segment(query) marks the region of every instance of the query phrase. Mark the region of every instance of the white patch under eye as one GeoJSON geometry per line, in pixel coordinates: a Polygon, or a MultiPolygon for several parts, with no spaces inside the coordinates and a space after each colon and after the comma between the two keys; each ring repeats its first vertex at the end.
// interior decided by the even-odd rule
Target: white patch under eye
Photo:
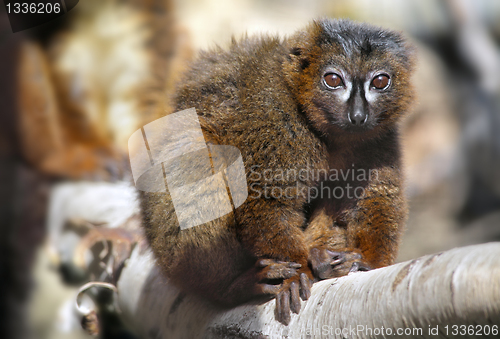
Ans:
{"type": "Polygon", "coordinates": [[[339,97],[342,102],[348,102],[346,101],[350,98],[352,89],[352,82],[351,82],[346,79],[344,79],[344,83],[346,87],[343,90],[339,97]]]}
{"type": "Polygon", "coordinates": [[[375,101],[378,93],[377,93],[374,91],[370,91],[371,81],[372,80],[367,80],[369,81],[365,81],[364,86],[365,94],[365,98],[369,104],[375,101]]]}

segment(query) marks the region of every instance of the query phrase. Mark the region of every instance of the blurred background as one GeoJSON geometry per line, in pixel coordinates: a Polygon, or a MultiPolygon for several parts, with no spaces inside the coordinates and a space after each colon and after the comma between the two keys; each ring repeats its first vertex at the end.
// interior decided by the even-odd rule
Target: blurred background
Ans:
{"type": "MultiPolygon", "coordinates": [[[[402,261],[460,246],[500,240],[500,0],[322,0],[310,1],[288,0],[136,0],[83,0],[63,17],[38,27],[12,34],[4,7],[0,11],[0,196],[0,338],[88,338],[68,313],[78,287],[89,279],[64,266],[64,248],[77,240],[62,237],[57,252],[51,246],[51,224],[47,222],[51,190],[62,182],[113,182],[130,179],[127,155],[127,139],[134,131],[170,110],[168,96],[177,77],[200,49],[228,45],[232,37],[262,33],[289,35],[317,17],[350,18],[405,32],[418,48],[418,65],[414,78],[418,94],[417,103],[402,125],[408,196],[410,200],[410,217],[397,260],[402,261]]],[[[132,337],[124,332],[106,332],[102,337],[132,337]]],[[[81,229],[83,224],[73,221],[72,229],[81,229]]],[[[99,227],[98,221],[89,227],[99,227]]]]}

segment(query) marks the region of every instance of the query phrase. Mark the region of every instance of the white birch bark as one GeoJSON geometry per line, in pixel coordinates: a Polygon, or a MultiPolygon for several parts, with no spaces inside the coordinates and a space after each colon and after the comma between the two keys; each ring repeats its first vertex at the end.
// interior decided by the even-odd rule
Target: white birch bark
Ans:
{"type": "MultiPolygon", "coordinates": [[[[218,309],[204,301],[181,293],[159,272],[150,249],[140,240],[127,258],[124,270],[110,272],[117,287],[117,301],[124,323],[142,338],[196,339],[201,338],[374,338],[411,337],[426,338],[499,337],[500,313],[500,243],[491,243],[460,248],[367,272],[354,273],[342,278],[327,280],[314,284],[311,298],[303,303],[299,315],[293,314],[289,325],[285,326],[274,320],[274,300],[262,305],[245,305],[229,310],[218,309]]],[[[56,233],[61,232],[64,221],[75,217],[96,221],[95,211],[104,211],[103,203],[113,216],[121,210],[127,216],[138,207],[133,187],[119,184],[120,189],[125,190],[121,197],[129,196],[130,202],[115,206],[99,184],[80,184],[66,183],[54,191],[50,228],[56,233]],[[58,205],[58,201],[64,201],[66,207],[58,205]],[[71,206],[78,206],[73,213],[71,206]],[[93,191],[93,185],[100,189],[93,191]]],[[[123,242],[125,238],[121,233],[115,238],[104,232],[103,239],[110,242],[113,250],[122,249],[112,242],[123,242]]],[[[123,260],[123,251],[118,251],[120,255],[111,256],[117,260],[123,260]]],[[[106,221],[110,218],[103,213],[99,217],[106,221]]],[[[136,238],[130,236],[129,240],[135,242],[136,238]]]]}
{"type": "Polygon", "coordinates": [[[302,304],[300,315],[293,314],[289,325],[285,326],[274,320],[274,300],[262,305],[246,305],[230,310],[218,310],[204,302],[178,292],[156,268],[151,252],[147,250],[142,254],[136,248],[124,269],[118,282],[118,302],[127,324],[142,338],[184,338],[188,339],[203,338],[344,338],[407,337],[432,338],[461,337],[462,332],[471,337],[478,337],[481,332],[483,337],[499,337],[500,313],[500,243],[490,243],[455,249],[368,272],[353,273],[346,277],[322,281],[314,285],[311,298],[302,304]]]}

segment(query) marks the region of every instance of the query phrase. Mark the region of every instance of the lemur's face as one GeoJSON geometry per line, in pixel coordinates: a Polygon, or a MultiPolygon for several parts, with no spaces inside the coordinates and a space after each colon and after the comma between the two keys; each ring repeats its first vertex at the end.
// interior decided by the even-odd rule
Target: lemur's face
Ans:
{"type": "Polygon", "coordinates": [[[318,82],[318,86],[322,91],[320,99],[317,103],[319,108],[323,111],[327,120],[331,123],[347,131],[354,132],[361,132],[375,128],[378,124],[383,123],[384,116],[388,114],[387,105],[391,104],[390,98],[393,93],[391,71],[387,71],[386,68],[376,69],[360,74],[355,74],[357,73],[333,63],[325,67],[318,82]]]}
{"type": "Polygon", "coordinates": [[[315,41],[301,51],[302,64],[300,77],[307,80],[302,81],[299,101],[303,102],[305,111],[314,126],[323,133],[345,133],[355,135],[370,132],[376,133],[386,127],[392,128],[397,120],[405,113],[412,96],[412,90],[409,79],[411,65],[410,52],[404,40],[399,34],[367,25],[342,22],[326,22],[317,23],[315,41]]]}

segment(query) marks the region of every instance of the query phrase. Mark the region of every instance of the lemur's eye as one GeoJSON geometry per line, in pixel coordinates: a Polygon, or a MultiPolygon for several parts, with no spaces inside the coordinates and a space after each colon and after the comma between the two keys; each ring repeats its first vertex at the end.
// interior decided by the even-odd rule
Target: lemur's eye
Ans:
{"type": "Polygon", "coordinates": [[[390,83],[390,79],[388,75],[384,74],[380,74],[376,76],[375,76],[372,81],[371,84],[372,87],[378,89],[384,89],[388,87],[390,83]]]}
{"type": "Polygon", "coordinates": [[[331,88],[337,88],[344,85],[342,79],[338,74],[332,73],[328,73],[324,75],[324,81],[327,86],[331,88]]]}

